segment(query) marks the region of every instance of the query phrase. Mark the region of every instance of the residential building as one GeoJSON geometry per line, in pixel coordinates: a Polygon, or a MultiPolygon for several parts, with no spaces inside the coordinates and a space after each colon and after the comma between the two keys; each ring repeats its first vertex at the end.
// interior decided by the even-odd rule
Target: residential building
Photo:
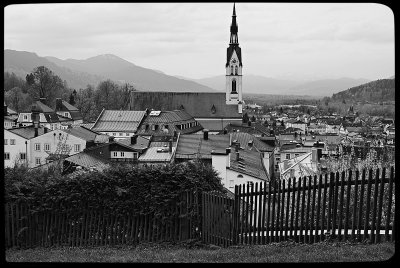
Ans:
{"type": "Polygon", "coordinates": [[[83,118],[78,108],[77,108],[65,101],[60,98],[56,98],[56,103],[55,112],[59,115],[70,119],[73,121],[68,121],[68,123],[73,125],[82,124],[83,122],[83,118]]]}
{"type": "Polygon", "coordinates": [[[192,116],[183,110],[165,111],[151,111],[147,110],[147,113],[145,117],[142,121],[139,127],[137,132],[139,135],[156,136],[170,136],[174,134],[174,133],[189,134],[195,133],[201,131],[203,128],[192,116]]]}
{"type": "Polygon", "coordinates": [[[91,128],[91,130],[114,137],[116,139],[124,139],[133,136],[137,132],[140,125],[144,119],[146,115],[146,111],[138,111],[116,110],[107,110],[103,109],[102,111],[91,128]]]}
{"type": "Polygon", "coordinates": [[[24,126],[32,125],[32,113],[39,113],[39,124],[51,130],[66,128],[69,126],[67,125],[73,122],[73,119],[59,115],[52,109],[46,105],[41,101],[38,100],[33,103],[31,107],[28,107],[19,114],[17,121],[19,125],[24,126]]]}
{"type": "Polygon", "coordinates": [[[37,137],[46,133],[50,130],[40,125],[36,130],[32,124],[31,126],[22,127],[18,127],[10,129],[4,129],[4,167],[13,167],[17,164],[22,164],[27,166],[32,167],[35,160],[32,156],[31,151],[32,153],[33,144],[32,140],[37,137]]]}
{"type": "Polygon", "coordinates": [[[14,111],[7,106],[5,102],[4,103],[4,128],[7,129],[12,128],[17,126],[18,113],[14,111]]]}

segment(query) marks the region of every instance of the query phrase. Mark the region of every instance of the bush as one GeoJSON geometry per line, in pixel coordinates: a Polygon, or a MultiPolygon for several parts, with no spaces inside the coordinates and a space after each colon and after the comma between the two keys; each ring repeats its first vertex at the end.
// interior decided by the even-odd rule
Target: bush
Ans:
{"type": "Polygon", "coordinates": [[[5,193],[7,202],[27,201],[33,210],[40,211],[60,205],[62,210],[69,209],[76,211],[82,210],[86,206],[90,209],[100,209],[118,214],[135,213],[160,213],[165,211],[166,207],[183,192],[188,190],[200,192],[213,190],[224,191],[223,187],[216,171],[209,165],[204,164],[199,161],[184,163],[170,164],[163,166],[144,166],[140,167],[124,164],[116,165],[102,172],[81,172],[62,176],[53,170],[46,171],[34,170],[29,170],[23,167],[5,168],[5,193]]]}

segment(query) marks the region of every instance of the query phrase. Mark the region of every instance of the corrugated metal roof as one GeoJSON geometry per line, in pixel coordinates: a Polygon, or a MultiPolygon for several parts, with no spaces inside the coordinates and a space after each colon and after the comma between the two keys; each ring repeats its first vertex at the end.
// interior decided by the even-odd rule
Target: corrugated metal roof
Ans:
{"type": "Polygon", "coordinates": [[[140,111],[104,110],[91,130],[100,131],[133,132],[137,131],[139,125],[145,115],[145,111],[140,111]]]}
{"type": "Polygon", "coordinates": [[[259,151],[263,152],[267,151],[270,152],[274,150],[274,147],[267,144],[261,141],[256,137],[250,134],[242,132],[233,132],[235,133],[231,133],[231,141],[238,140],[236,141],[240,142],[241,147],[249,149],[252,148],[247,144],[251,141],[253,142],[253,146],[259,150],[259,151]]]}
{"type": "Polygon", "coordinates": [[[93,131],[83,127],[73,127],[75,128],[71,128],[63,130],[61,130],[69,134],[87,141],[95,140],[96,136],[99,135],[99,134],[93,131]]]}
{"type": "Polygon", "coordinates": [[[176,158],[186,158],[191,157],[195,158],[198,156],[202,158],[207,158],[211,159],[211,151],[214,150],[219,151],[223,151],[230,146],[229,141],[230,138],[228,134],[224,135],[208,135],[208,140],[203,140],[203,135],[197,134],[190,134],[186,135],[180,135],[179,141],[176,152],[176,158]]]}
{"type": "Polygon", "coordinates": [[[63,100],[62,101],[62,105],[64,109],[60,110],[61,111],[78,111],[80,110],[67,102],[63,100]]]}
{"type": "Polygon", "coordinates": [[[261,153],[255,151],[243,150],[239,150],[239,161],[236,160],[236,151],[232,148],[230,158],[230,169],[234,170],[238,172],[252,176],[257,178],[268,181],[268,177],[262,162],[261,153]]]}
{"type": "Polygon", "coordinates": [[[172,150],[171,154],[168,150],[169,150],[169,142],[150,142],[150,147],[146,150],[144,154],[140,155],[139,159],[139,162],[171,162],[173,156],[176,149],[176,142],[172,142],[172,150]],[[163,153],[158,151],[163,150],[163,153]]]}
{"type": "Polygon", "coordinates": [[[105,159],[98,158],[92,155],[90,155],[84,152],[83,152],[76,154],[69,157],[64,160],[67,161],[83,167],[87,169],[92,168],[94,168],[100,171],[104,169],[109,167],[109,165],[108,161],[104,160],[105,159]]]}
{"type": "Polygon", "coordinates": [[[136,144],[131,144],[131,138],[120,139],[115,143],[120,143],[124,145],[128,146],[134,149],[144,149],[148,148],[150,143],[150,139],[147,137],[138,136],[137,139],[136,144]]]}
{"type": "Polygon", "coordinates": [[[196,118],[240,118],[243,116],[238,113],[238,105],[226,105],[226,93],[192,92],[148,92],[132,91],[130,99],[130,105],[131,109],[140,110],[144,110],[147,108],[164,111],[170,111],[178,109],[180,110],[184,110],[191,115],[196,118]],[[214,106],[215,110],[211,108],[214,106]]]}

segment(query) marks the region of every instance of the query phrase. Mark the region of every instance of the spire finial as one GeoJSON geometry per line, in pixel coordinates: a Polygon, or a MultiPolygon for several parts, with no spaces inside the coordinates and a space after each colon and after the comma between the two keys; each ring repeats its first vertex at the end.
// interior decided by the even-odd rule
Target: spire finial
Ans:
{"type": "Polygon", "coordinates": [[[234,3],[233,12],[233,16],[236,16],[235,7],[235,1],[234,3]]]}

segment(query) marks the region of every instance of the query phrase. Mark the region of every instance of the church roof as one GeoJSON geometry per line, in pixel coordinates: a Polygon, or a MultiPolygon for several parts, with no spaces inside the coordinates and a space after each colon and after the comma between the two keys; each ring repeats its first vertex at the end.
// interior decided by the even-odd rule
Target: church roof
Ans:
{"type": "Polygon", "coordinates": [[[131,91],[130,110],[140,110],[151,109],[164,111],[179,110],[183,110],[192,116],[196,119],[201,118],[242,118],[241,114],[239,114],[237,105],[226,105],[226,93],[215,93],[203,92],[199,93],[195,92],[145,92],[131,91]]]}

